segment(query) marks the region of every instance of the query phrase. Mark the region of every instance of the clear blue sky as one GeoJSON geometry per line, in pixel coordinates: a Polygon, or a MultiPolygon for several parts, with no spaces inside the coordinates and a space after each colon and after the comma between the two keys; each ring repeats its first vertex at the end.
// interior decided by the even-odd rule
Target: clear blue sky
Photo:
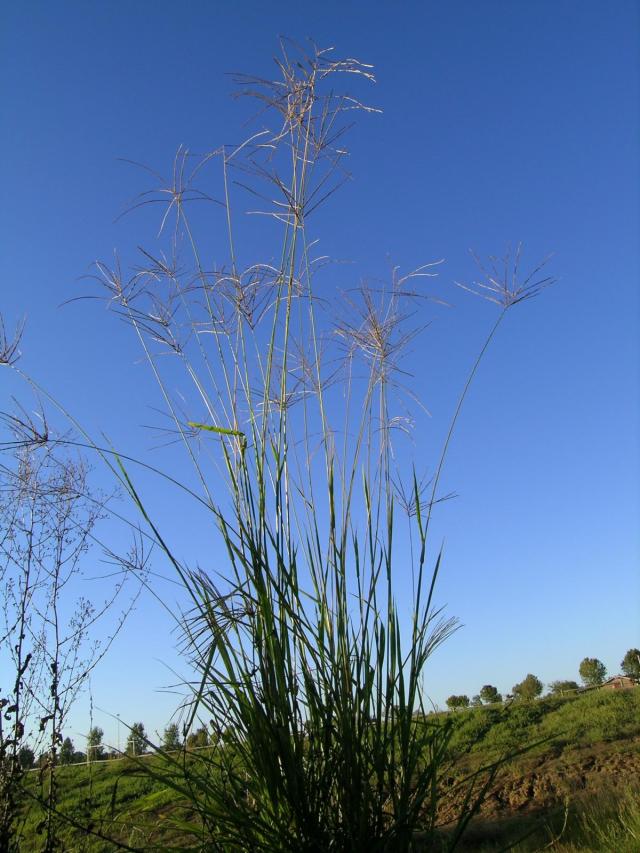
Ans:
{"type": "MultiPolygon", "coordinates": [[[[361,118],[350,139],[352,180],[314,225],[324,253],[353,261],[353,280],[386,274],[390,260],[405,269],[444,256],[439,289],[456,308],[433,314],[434,323],[414,354],[415,386],[433,413],[416,440],[419,466],[432,464],[457,392],[492,316],[488,306],[462,294],[452,282],[472,276],[469,247],[486,256],[522,239],[531,262],[551,251],[559,285],[513,313],[483,367],[453,446],[443,488],[460,494],[443,509],[437,524],[447,548],[438,600],[465,625],[434,657],[427,672],[430,694],[440,704],[451,692],[473,694],[487,681],[505,691],[531,671],[545,681],[577,677],[578,662],[586,655],[600,657],[614,674],[627,647],[640,644],[638,391],[639,385],[639,17],[637,2],[535,2],[261,3],[4,3],[0,37],[0,81],[3,116],[0,309],[10,324],[27,315],[22,366],[98,435],[102,429],[122,449],[174,469],[177,460],[150,449],[155,440],[141,425],[156,422],[157,397],[129,331],[93,302],[60,303],[82,293],[91,262],[122,248],[124,258],[152,232],[134,216],[113,223],[133,194],[146,187],[143,176],[117,159],[131,158],[165,172],[179,144],[201,152],[242,137],[246,108],[233,100],[229,71],[270,73],[279,33],[316,42],[375,65],[378,83],[367,95],[383,115],[361,118]]],[[[156,730],[166,725],[177,700],[156,690],[177,680],[168,667],[184,672],[164,613],[150,597],[143,600],[92,682],[95,706],[156,730]]],[[[181,515],[173,529],[175,547],[195,560],[207,542],[197,518],[181,515]]],[[[26,392],[4,371],[0,376],[1,409],[13,393],[28,402],[26,392]]],[[[87,731],[86,701],[70,721],[70,732],[87,731]]],[[[108,716],[96,709],[94,717],[114,743],[117,730],[108,716]]],[[[161,491],[168,526],[172,526],[171,497],[161,491]]]]}

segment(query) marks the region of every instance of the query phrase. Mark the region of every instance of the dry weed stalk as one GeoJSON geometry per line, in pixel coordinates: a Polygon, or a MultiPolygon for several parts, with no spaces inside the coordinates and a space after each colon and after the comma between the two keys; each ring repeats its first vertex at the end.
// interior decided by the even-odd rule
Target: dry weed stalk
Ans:
{"type": "MultiPolygon", "coordinates": [[[[87,464],[79,454],[68,452],[69,436],[54,438],[45,417],[32,416],[19,407],[15,415],[2,415],[11,439],[3,443],[0,471],[0,580],[4,592],[0,601],[0,658],[5,680],[1,687],[2,720],[0,724],[0,850],[14,849],[21,836],[27,800],[41,811],[42,850],[59,849],[59,821],[57,769],[64,730],[71,708],[95,667],[107,652],[133,605],[134,598],[114,617],[114,610],[125,588],[128,570],[123,572],[101,602],[78,590],[90,549],[97,542],[96,529],[108,509],[109,498],[89,488],[87,464]],[[40,788],[23,785],[24,755],[39,756],[40,788]],[[96,628],[110,615],[111,629],[101,640],[96,637],[96,628]]],[[[134,570],[142,571],[144,562],[134,570]]]]}

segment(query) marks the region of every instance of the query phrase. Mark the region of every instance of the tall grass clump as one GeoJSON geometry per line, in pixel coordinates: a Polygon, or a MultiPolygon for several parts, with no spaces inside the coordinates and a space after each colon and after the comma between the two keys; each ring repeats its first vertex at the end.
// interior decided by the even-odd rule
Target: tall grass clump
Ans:
{"type": "MultiPolygon", "coordinates": [[[[430,544],[429,530],[443,464],[462,402],[488,343],[511,306],[536,294],[550,280],[537,273],[521,276],[518,253],[501,266],[493,260],[473,290],[498,304],[498,316],[466,383],[430,483],[397,470],[395,444],[411,426],[397,400],[402,394],[402,355],[423,326],[415,314],[427,295],[420,286],[437,272],[432,262],[402,277],[395,269],[388,284],[329,295],[316,281],[327,260],[319,254],[309,232],[309,218],[343,182],[345,120],[353,113],[373,111],[353,96],[335,94],[340,77],[363,83],[374,81],[371,67],[352,59],[336,60],[328,49],[291,57],[285,45],[275,81],[240,75],[241,90],[261,103],[261,128],[239,145],[225,146],[198,160],[179,148],[170,177],[140,197],[139,205],[163,204],[158,248],[141,250],[141,265],[129,276],[100,262],[97,273],[112,307],[133,326],[171,419],[171,437],[181,441],[199,484],[191,493],[212,514],[223,544],[216,575],[184,565],[157,524],[127,465],[119,461],[119,474],[179,577],[191,604],[181,620],[186,652],[197,674],[190,715],[210,719],[218,745],[187,762],[167,752],[165,780],[199,819],[182,827],[193,834],[193,849],[224,851],[407,851],[414,848],[419,829],[421,849],[436,846],[439,779],[451,731],[449,723],[431,724],[426,714],[423,678],[427,659],[456,626],[434,606],[434,589],[442,554],[430,544]],[[273,239],[259,261],[245,250],[249,226],[235,217],[232,193],[250,191],[258,246],[273,239]],[[213,264],[209,222],[191,218],[209,204],[225,237],[227,261],[213,264]],[[402,575],[411,579],[413,597],[401,609],[397,597],[397,538],[403,537],[402,575]],[[217,163],[218,189],[208,190],[206,174],[217,163]]],[[[481,786],[468,796],[446,844],[453,849],[474,807],[481,786]]]]}

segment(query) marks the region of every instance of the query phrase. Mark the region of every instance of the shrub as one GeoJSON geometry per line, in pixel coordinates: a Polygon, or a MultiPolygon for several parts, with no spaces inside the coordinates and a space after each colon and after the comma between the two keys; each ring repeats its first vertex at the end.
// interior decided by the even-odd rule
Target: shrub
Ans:
{"type": "Polygon", "coordinates": [[[556,680],[549,685],[550,690],[553,695],[562,695],[574,693],[580,689],[576,681],[569,680],[556,680]]]}
{"type": "Polygon", "coordinates": [[[470,703],[469,697],[466,695],[452,695],[447,698],[446,703],[448,707],[452,710],[456,710],[469,707],[470,703]]]}

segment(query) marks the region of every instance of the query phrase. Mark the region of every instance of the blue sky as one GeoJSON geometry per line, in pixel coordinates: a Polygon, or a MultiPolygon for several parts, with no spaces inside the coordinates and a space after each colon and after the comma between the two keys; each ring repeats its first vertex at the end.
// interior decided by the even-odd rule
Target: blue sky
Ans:
{"type": "MultiPolygon", "coordinates": [[[[626,648],[640,645],[638,391],[639,139],[638,8],[636,3],[561,2],[336,3],[167,3],[20,3],[4,6],[0,50],[3,110],[0,308],[10,326],[26,314],[22,367],[80,418],[95,436],[104,431],[118,448],[178,471],[177,457],[150,450],[155,440],[141,425],[156,422],[158,399],[131,334],[96,302],[60,303],[87,292],[91,262],[121,249],[125,261],[153,232],[149,218],[116,218],[145,183],[144,175],[118,159],[127,158],[166,172],[179,144],[203,152],[246,135],[247,105],[234,100],[229,71],[271,74],[278,34],[307,38],[375,65],[378,82],[365,95],[383,114],[360,117],[349,139],[352,179],[310,226],[327,255],[352,262],[345,273],[352,281],[385,275],[391,262],[405,269],[445,257],[437,287],[454,308],[431,313],[428,333],[412,354],[413,385],[434,415],[420,424],[415,446],[419,466],[431,466],[464,376],[492,320],[491,308],[452,286],[475,273],[467,249],[486,255],[522,240],[530,263],[553,251],[552,270],[562,280],[537,300],[515,309],[484,364],[453,445],[442,489],[459,493],[438,516],[438,533],[447,544],[438,600],[465,625],[432,659],[427,676],[430,694],[440,704],[452,692],[473,694],[487,681],[505,691],[531,671],[544,681],[576,677],[581,658],[596,655],[615,673],[626,648]]],[[[167,618],[150,596],[143,599],[92,681],[94,716],[113,742],[117,731],[106,711],[160,730],[171,716],[176,697],[157,691],[184,673],[167,618]]],[[[172,513],[173,498],[161,490],[160,511],[178,549],[196,560],[208,541],[198,515],[172,513]]],[[[11,393],[28,403],[27,391],[4,370],[0,376],[1,408],[8,408],[11,393]]],[[[69,723],[73,733],[87,729],[87,702],[82,702],[69,723]]],[[[157,589],[170,600],[170,583],[157,589]]]]}

